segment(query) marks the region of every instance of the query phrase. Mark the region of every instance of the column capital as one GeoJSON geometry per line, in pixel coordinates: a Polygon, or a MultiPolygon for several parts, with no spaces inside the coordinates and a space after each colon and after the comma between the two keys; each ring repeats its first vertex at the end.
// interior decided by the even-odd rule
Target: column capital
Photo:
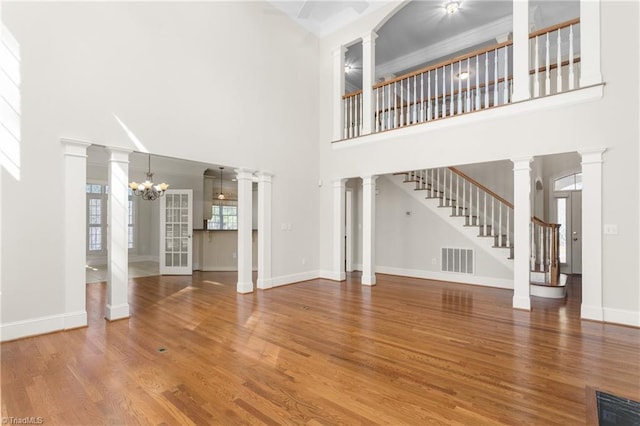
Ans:
{"type": "Polygon", "coordinates": [[[271,183],[274,174],[267,172],[258,172],[257,174],[257,178],[258,182],[267,183],[271,183]]]}
{"type": "Polygon", "coordinates": [[[378,36],[376,32],[374,31],[369,31],[371,32],[367,32],[361,36],[363,44],[366,43],[370,43],[374,41],[378,36]]]}
{"type": "Polygon", "coordinates": [[[64,150],[64,156],[73,156],[86,157],[86,151],[88,147],[93,144],[88,142],[63,138],[59,140],[63,146],[64,150]]]}
{"type": "Polygon", "coordinates": [[[235,173],[236,171],[236,176],[238,180],[253,180],[253,176],[254,171],[249,169],[240,168],[238,169],[234,169],[235,173]]]}
{"type": "Polygon", "coordinates": [[[336,188],[345,187],[346,183],[346,179],[342,178],[337,178],[339,179],[335,179],[331,182],[333,182],[333,187],[336,188]]]}
{"type": "Polygon", "coordinates": [[[107,147],[106,150],[110,155],[108,161],[110,162],[129,163],[129,157],[133,150],[129,149],[122,148],[116,147],[107,147]]]}
{"type": "Polygon", "coordinates": [[[591,164],[601,163],[603,162],[602,158],[602,154],[606,151],[606,148],[596,148],[592,149],[589,149],[577,151],[581,156],[582,161],[581,162],[582,165],[591,164]]]}
{"type": "Polygon", "coordinates": [[[363,181],[363,185],[370,185],[375,184],[376,181],[379,176],[377,175],[367,175],[361,177],[363,181]]]}
{"type": "Polygon", "coordinates": [[[520,157],[512,158],[511,160],[514,165],[513,171],[530,170],[530,165],[533,161],[532,157],[526,156],[528,157],[520,157]]]}

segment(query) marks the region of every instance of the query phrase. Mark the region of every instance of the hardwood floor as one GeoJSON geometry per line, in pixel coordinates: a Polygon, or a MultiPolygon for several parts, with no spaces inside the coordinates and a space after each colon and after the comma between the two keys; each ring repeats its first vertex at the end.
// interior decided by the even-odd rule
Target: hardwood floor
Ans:
{"type": "Polygon", "coordinates": [[[394,424],[510,424],[586,424],[586,387],[596,388],[638,400],[640,396],[640,329],[579,320],[579,281],[569,285],[567,301],[534,299],[532,313],[511,309],[512,291],[381,275],[375,288],[363,287],[354,273],[345,283],[316,280],[246,295],[235,294],[235,273],[197,273],[192,277],[147,277],[130,280],[131,319],[109,323],[102,319],[105,296],[105,284],[87,285],[90,327],[2,344],[2,416],[20,418],[39,415],[46,424],[68,425],[119,424],[394,424]]]}

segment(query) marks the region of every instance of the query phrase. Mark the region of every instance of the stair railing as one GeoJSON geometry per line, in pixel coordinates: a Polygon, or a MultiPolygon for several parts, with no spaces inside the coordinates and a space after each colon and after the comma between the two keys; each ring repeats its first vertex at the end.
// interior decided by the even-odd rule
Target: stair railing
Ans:
{"type": "Polygon", "coordinates": [[[541,272],[545,273],[545,281],[555,285],[559,283],[560,273],[560,258],[559,254],[560,236],[560,224],[547,223],[534,216],[531,219],[532,223],[531,230],[531,252],[530,269],[534,272],[541,272]]]}
{"type": "Polygon", "coordinates": [[[363,116],[363,107],[362,90],[361,90],[343,95],[344,121],[343,138],[348,139],[360,136],[362,134],[363,116]]]}

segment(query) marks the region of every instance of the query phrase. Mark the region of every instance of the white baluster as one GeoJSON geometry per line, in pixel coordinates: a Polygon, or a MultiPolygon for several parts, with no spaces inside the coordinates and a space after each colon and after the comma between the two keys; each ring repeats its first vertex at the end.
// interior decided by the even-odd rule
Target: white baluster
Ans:
{"type": "Polygon", "coordinates": [[[359,129],[358,131],[359,135],[362,135],[363,127],[363,97],[362,92],[359,96],[359,129]]]}
{"type": "Polygon", "coordinates": [[[484,104],[484,108],[488,108],[489,106],[489,69],[488,62],[489,64],[488,55],[489,52],[485,52],[485,87],[484,104]]]}
{"type": "Polygon", "coordinates": [[[379,91],[379,87],[375,89],[375,94],[376,104],[375,106],[376,112],[374,116],[375,122],[375,131],[378,132],[380,131],[380,109],[379,111],[380,102],[379,95],[380,95],[379,91]]]}
{"type": "Polygon", "coordinates": [[[510,95],[509,72],[509,64],[508,60],[509,56],[508,52],[509,50],[509,46],[505,46],[504,49],[505,54],[504,61],[504,71],[503,104],[509,104],[510,95]]]}
{"type": "Polygon", "coordinates": [[[574,43],[573,30],[573,25],[570,25],[569,30],[569,86],[569,90],[573,90],[575,88],[574,85],[574,48],[573,41],[574,43]]]}
{"type": "Polygon", "coordinates": [[[346,139],[348,138],[348,101],[345,97],[343,100],[344,110],[344,116],[343,121],[344,119],[344,125],[343,138],[346,139]]]}
{"type": "Polygon", "coordinates": [[[540,226],[538,226],[539,241],[538,246],[538,250],[539,254],[538,258],[538,262],[540,265],[542,270],[544,270],[545,259],[544,258],[544,228],[540,226]]]}
{"type": "Polygon", "coordinates": [[[471,109],[470,84],[471,79],[470,72],[470,58],[467,58],[467,65],[466,69],[467,69],[468,76],[466,80],[466,84],[465,105],[466,105],[465,109],[468,113],[471,109]]]}
{"type": "Polygon", "coordinates": [[[438,118],[439,117],[438,94],[438,72],[436,68],[435,73],[435,80],[434,84],[435,90],[435,113],[434,118],[438,118]]]}
{"type": "Polygon", "coordinates": [[[431,95],[431,79],[430,70],[427,74],[427,109],[426,113],[427,115],[425,120],[430,121],[432,117],[431,95]]]}
{"type": "Polygon", "coordinates": [[[557,66],[556,71],[557,69],[556,82],[556,93],[559,93],[563,92],[562,73],[562,65],[561,42],[561,29],[557,29],[557,66]]]}
{"type": "Polygon", "coordinates": [[[431,196],[433,199],[434,195],[434,187],[435,183],[434,178],[434,170],[432,169],[430,170],[431,178],[430,180],[431,184],[431,196]]]}
{"type": "Polygon", "coordinates": [[[459,115],[462,111],[462,80],[460,77],[460,75],[462,71],[462,63],[460,60],[458,63],[458,83],[457,112],[459,115]]]}
{"type": "Polygon", "coordinates": [[[508,206],[507,208],[507,221],[506,225],[507,241],[507,246],[510,247],[511,247],[511,237],[510,222],[510,218],[511,210],[508,206]]]}
{"type": "Polygon", "coordinates": [[[403,80],[400,80],[400,101],[399,99],[400,108],[399,123],[400,121],[399,127],[403,127],[405,125],[404,110],[404,93],[403,80]]]}
{"type": "Polygon", "coordinates": [[[446,76],[445,72],[447,68],[443,66],[442,85],[442,116],[443,118],[447,116],[446,101],[446,76]]]}
{"type": "Polygon", "coordinates": [[[546,36],[546,69],[545,90],[545,94],[548,95],[550,94],[550,86],[551,82],[550,75],[550,46],[549,33],[547,33],[546,36]]]}
{"type": "Polygon", "coordinates": [[[535,243],[535,230],[536,224],[532,223],[531,229],[530,231],[531,235],[530,252],[530,270],[533,271],[535,270],[536,259],[535,256],[536,251],[534,241],[535,243]]]}
{"type": "Polygon", "coordinates": [[[476,204],[477,202],[476,210],[477,222],[475,222],[479,225],[481,225],[481,217],[480,212],[481,214],[480,201],[481,203],[480,196],[480,188],[478,187],[476,187],[476,204]]]}
{"type": "Polygon", "coordinates": [[[424,122],[425,121],[424,112],[424,77],[425,73],[421,73],[421,80],[420,78],[421,83],[420,104],[420,122],[424,122]]]}
{"type": "Polygon", "coordinates": [[[416,80],[417,76],[415,74],[414,77],[414,82],[413,87],[414,91],[413,96],[413,107],[412,105],[413,113],[413,118],[412,122],[417,124],[417,94],[416,96],[417,85],[416,80]]]}
{"type": "MultiPolygon", "coordinates": [[[[440,178],[439,180],[440,173],[440,169],[436,169],[436,187],[439,189],[440,187],[440,178]]],[[[440,194],[439,190],[438,193],[437,195],[440,200],[441,200],[440,194]]]]}
{"type": "MultiPolygon", "coordinates": [[[[466,209],[466,181],[464,178],[462,181],[462,197],[463,199],[462,204],[463,210],[463,214],[466,218],[466,215],[468,211],[468,209],[466,209]]],[[[468,219],[465,219],[465,221],[466,223],[468,219]]]]}
{"type": "Polygon", "coordinates": [[[454,87],[454,67],[453,62],[450,66],[450,97],[449,95],[450,101],[450,105],[449,116],[453,116],[455,113],[455,108],[454,87]]]}
{"type": "Polygon", "coordinates": [[[392,124],[391,105],[391,97],[392,99],[391,92],[391,84],[388,85],[387,108],[387,125],[386,129],[391,129],[392,124]]]}
{"type": "Polygon", "coordinates": [[[534,71],[534,96],[539,98],[540,94],[539,67],[539,38],[537,35],[535,38],[535,45],[534,62],[535,66],[534,71]]]}
{"type": "Polygon", "coordinates": [[[499,201],[499,208],[498,217],[499,225],[498,223],[499,241],[499,246],[504,246],[504,234],[502,231],[502,209],[503,203],[499,201]]]}
{"type": "Polygon", "coordinates": [[[496,225],[497,221],[495,219],[495,201],[496,201],[492,195],[491,198],[491,218],[492,232],[492,236],[496,237],[496,225]]]}
{"type": "Polygon", "coordinates": [[[475,85],[476,86],[475,93],[475,110],[479,110],[481,107],[481,100],[480,95],[481,95],[479,79],[480,70],[479,67],[479,55],[476,55],[475,60],[476,61],[475,66],[475,78],[476,76],[475,85]]]}
{"type": "Polygon", "coordinates": [[[498,86],[499,88],[498,78],[499,80],[498,63],[498,49],[495,49],[494,58],[494,90],[493,88],[494,94],[494,107],[499,105],[499,98],[498,96],[499,94],[498,86]]]}
{"type": "Polygon", "coordinates": [[[456,192],[455,211],[455,215],[458,216],[459,212],[460,205],[459,202],[460,199],[459,194],[459,175],[456,174],[456,192]]]}
{"type": "Polygon", "coordinates": [[[393,128],[397,128],[398,126],[398,117],[397,98],[397,82],[393,82],[394,90],[394,119],[393,117],[394,123],[393,128]]]}
{"type": "Polygon", "coordinates": [[[483,235],[487,236],[488,235],[487,222],[487,194],[488,193],[484,192],[484,193],[483,215],[484,231],[483,235]]]}

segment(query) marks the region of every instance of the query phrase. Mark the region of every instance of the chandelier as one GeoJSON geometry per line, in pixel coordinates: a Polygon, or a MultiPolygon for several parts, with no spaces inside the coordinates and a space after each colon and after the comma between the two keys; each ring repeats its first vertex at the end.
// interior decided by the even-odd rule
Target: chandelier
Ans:
{"type": "Polygon", "coordinates": [[[129,183],[129,187],[132,191],[135,196],[140,196],[145,200],[155,200],[159,197],[162,197],[165,193],[169,185],[164,182],[160,184],[155,184],[152,182],[153,174],[151,171],[151,158],[149,153],[148,162],[148,171],[146,174],[146,181],[141,183],[137,183],[133,181],[129,183]]]}
{"type": "Polygon", "coordinates": [[[224,167],[219,167],[220,171],[220,191],[217,196],[218,201],[219,200],[223,200],[226,198],[223,192],[222,193],[223,181],[223,173],[224,167]]]}

